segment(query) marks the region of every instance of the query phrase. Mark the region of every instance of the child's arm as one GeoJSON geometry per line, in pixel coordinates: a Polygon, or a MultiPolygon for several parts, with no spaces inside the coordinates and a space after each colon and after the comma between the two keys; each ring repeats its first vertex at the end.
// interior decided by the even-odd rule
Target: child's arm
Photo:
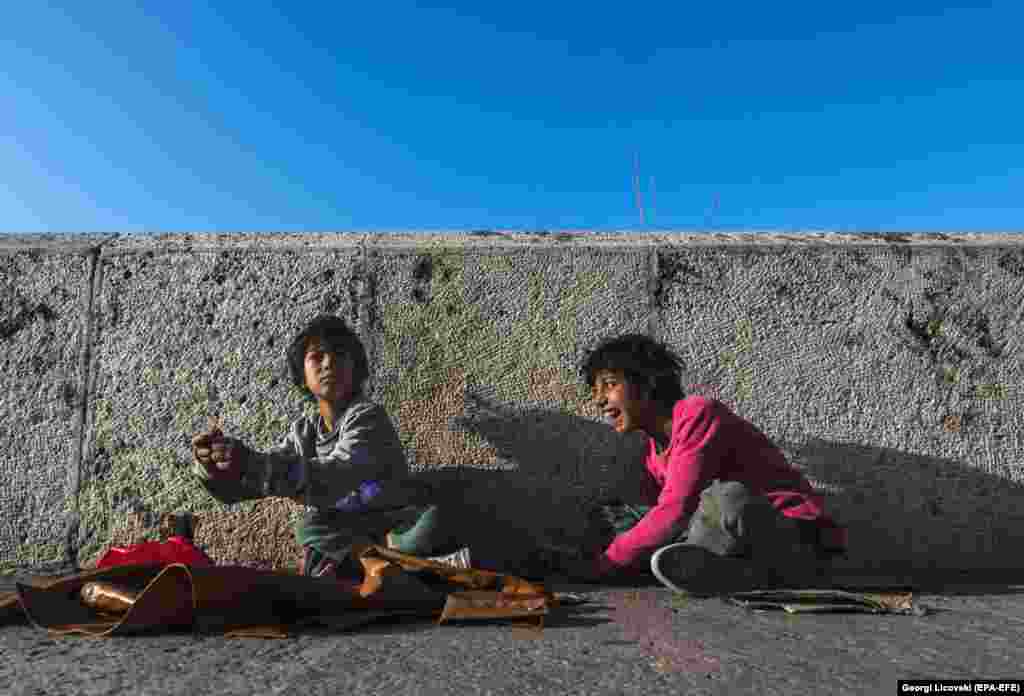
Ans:
{"type": "Polygon", "coordinates": [[[194,437],[192,441],[192,449],[193,457],[192,470],[207,491],[220,502],[227,504],[263,497],[259,489],[246,484],[240,477],[250,450],[239,440],[224,436],[218,419],[212,419],[209,430],[194,437]]]}
{"type": "Polygon", "coordinates": [[[719,473],[723,453],[729,445],[721,434],[721,418],[708,403],[684,423],[676,434],[669,460],[666,481],[656,503],[633,528],[618,535],[598,561],[602,573],[632,566],[647,555],[685,531],[691,516],[699,505],[701,492],[719,473]]]}
{"type": "Polygon", "coordinates": [[[339,434],[332,451],[326,456],[305,456],[295,444],[304,439],[294,426],[290,435],[290,447],[283,443],[267,453],[247,452],[242,480],[263,491],[263,495],[287,497],[308,505],[321,508],[332,508],[368,479],[385,482],[405,478],[409,472],[403,449],[393,424],[383,408],[370,402],[358,402],[351,407],[338,425],[339,434]]]}

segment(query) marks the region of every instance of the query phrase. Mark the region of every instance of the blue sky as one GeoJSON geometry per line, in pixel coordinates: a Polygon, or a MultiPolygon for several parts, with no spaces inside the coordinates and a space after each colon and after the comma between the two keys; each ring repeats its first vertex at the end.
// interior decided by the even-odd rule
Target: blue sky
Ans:
{"type": "Polygon", "coordinates": [[[1020,49],[1024,2],[916,2],[552,3],[530,2],[264,4],[127,3],[114,0],[97,3],[13,3],[0,25],[0,232],[238,232],[436,229],[995,230],[1024,231],[1024,55],[1020,49]]]}

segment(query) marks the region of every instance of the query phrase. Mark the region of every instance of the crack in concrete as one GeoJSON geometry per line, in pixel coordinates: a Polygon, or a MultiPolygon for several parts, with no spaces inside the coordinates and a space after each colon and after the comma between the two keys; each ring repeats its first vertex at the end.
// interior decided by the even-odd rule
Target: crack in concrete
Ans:
{"type": "Polygon", "coordinates": [[[102,283],[102,266],[100,259],[103,243],[90,248],[86,253],[89,268],[83,301],[83,327],[79,349],[78,401],[76,405],[73,429],[75,445],[72,449],[72,459],[68,466],[65,494],[70,503],[70,508],[66,522],[64,544],[66,565],[78,571],[78,540],[80,521],[78,506],[78,498],[81,482],[81,469],[88,445],[89,399],[92,392],[92,346],[95,325],[94,304],[102,283]]]}

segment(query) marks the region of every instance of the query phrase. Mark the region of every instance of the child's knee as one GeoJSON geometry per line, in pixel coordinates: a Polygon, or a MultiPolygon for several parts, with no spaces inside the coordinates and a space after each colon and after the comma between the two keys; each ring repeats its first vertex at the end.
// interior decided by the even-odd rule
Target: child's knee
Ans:
{"type": "Polygon", "coordinates": [[[744,483],[736,481],[716,481],[702,491],[700,503],[688,535],[697,539],[714,539],[713,549],[716,553],[747,554],[753,542],[764,533],[764,529],[773,525],[778,514],[767,498],[753,494],[744,483]]]}
{"type": "Polygon", "coordinates": [[[750,490],[744,483],[737,481],[722,481],[715,479],[701,494],[702,503],[707,499],[725,512],[730,511],[738,511],[751,500],[752,496],[750,490]]]}

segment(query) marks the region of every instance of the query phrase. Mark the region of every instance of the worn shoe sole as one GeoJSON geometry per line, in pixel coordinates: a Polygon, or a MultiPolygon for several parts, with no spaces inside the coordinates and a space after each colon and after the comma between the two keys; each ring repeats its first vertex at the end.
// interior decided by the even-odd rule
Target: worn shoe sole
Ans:
{"type": "Polygon", "coordinates": [[[651,561],[652,572],[661,583],[673,591],[700,594],[717,594],[752,589],[757,586],[755,566],[744,558],[718,556],[701,547],[678,543],[663,547],[653,554],[651,561]]]}
{"type": "Polygon", "coordinates": [[[471,569],[471,560],[470,549],[466,546],[450,554],[434,557],[427,557],[427,560],[445,565],[457,569],[471,569]]]}
{"type": "MultiPolygon", "coordinates": [[[[426,557],[427,560],[449,566],[458,569],[468,569],[472,568],[470,551],[468,547],[463,547],[450,554],[440,556],[426,557]]],[[[385,546],[390,549],[395,549],[395,545],[392,533],[388,532],[385,536],[385,546]]]]}

